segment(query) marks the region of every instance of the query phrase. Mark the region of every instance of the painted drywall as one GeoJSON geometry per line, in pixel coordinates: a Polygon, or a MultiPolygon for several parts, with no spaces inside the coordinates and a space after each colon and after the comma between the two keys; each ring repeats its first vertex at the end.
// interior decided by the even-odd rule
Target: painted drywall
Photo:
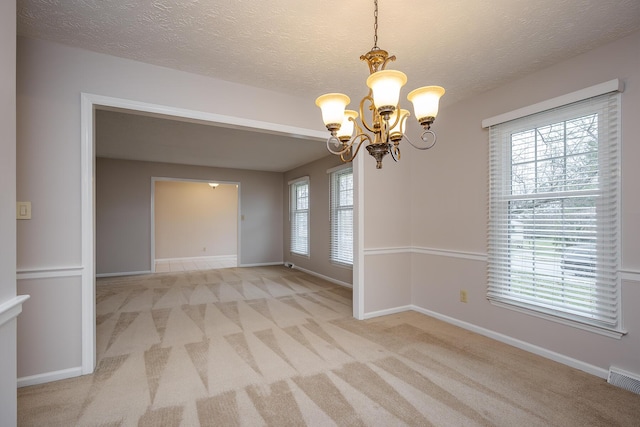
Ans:
{"type": "Polygon", "coordinates": [[[150,103],[288,125],[322,130],[315,106],[307,100],[219,80],[65,46],[49,42],[18,37],[18,48],[18,194],[33,201],[34,219],[27,224],[18,224],[18,268],[30,268],[77,265],[81,262],[80,209],[80,93],[84,92],[150,103]],[[41,185],[45,176],[47,185],[41,185]]]}
{"type": "Polygon", "coordinates": [[[236,184],[220,184],[214,189],[206,182],[164,181],[156,181],[154,195],[155,259],[167,259],[237,255],[238,219],[238,188],[236,184]]]}
{"type": "MultiPolygon", "coordinates": [[[[9,302],[16,297],[16,274],[15,270],[16,260],[16,222],[15,218],[16,184],[16,71],[16,2],[12,0],[0,2],[0,306],[9,302]]],[[[12,426],[16,424],[16,319],[14,318],[0,325],[0,397],[0,425],[12,426]]]]}
{"type": "Polygon", "coordinates": [[[432,157],[411,157],[410,195],[413,201],[411,212],[412,245],[423,250],[413,254],[412,271],[413,303],[417,306],[515,339],[605,371],[612,365],[640,374],[640,316],[636,307],[640,297],[640,195],[637,189],[640,173],[637,164],[640,159],[640,146],[637,142],[640,127],[640,32],[627,37],[499,88],[442,110],[434,127],[439,134],[439,146],[432,157]],[[486,255],[488,148],[488,131],[481,128],[481,120],[616,78],[623,79],[626,88],[622,96],[622,198],[621,205],[622,271],[626,273],[622,286],[623,323],[629,334],[618,340],[494,306],[486,300],[486,263],[481,256],[486,255]],[[460,289],[468,290],[468,304],[459,302],[460,289]],[[428,253],[430,249],[453,252],[451,257],[428,253]]]}
{"type": "Polygon", "coordinates": [[[81,324],[79,320],[81,316],[81,277],[68,277],[48,278],[45,285],[38,279],[19,279],[19,287],[22,292],[32,295],[19,318],[17,352],[18,356],[17,375],[22,384],[30,377],[37,376],[43,372],[54,373],[59,373],[69,369],[75,369],[81,365],[81,324]],[[43,323],[41,319],[51,319],[43,323]],[[61,338],[65,341],[60,343],[61,338]]]}
{"type": "Polygon", "coordinates": [[[284,229],[283,240],[283,256],[284,260],[308,271],[348,284],[352,284],[352,268],[337,265],[330,262],[330,174],[326,171],[343,163],[337,156],[329,155],[321,159],[284,173],[283,198],[285,205],[283,212],[284,229]],[[290,252],[289,188],[288,182],[304,176],[309,176],[310,205],[309,216],[310,220],[309,257],[301,256],[290,252]]]}
{"type": "MultiPolygon", "coordinates": [[[[239,183],[240,201],[240,213],[244,219],[240,222],[241,240],[239,265],[282,263],[282,220],[283,202],[281,189],[283,177],[282,173],[251,171],[112,159],[98,158],[96,162],[96,252],[97,274],[111,274],[142,271],[149,271],[151,267],[151,195],[152,177],[239,183]]],[[[212,191],[206,183],[199,183],[203,190],[212,191]]],[[[160,253],[155,258],[166,257],[160,253]]]]}
{"type": "Polygon", "coordinates": [[[402,155],[399,162],[394,162],[389,154],[384,158],[382,169],[375,169],[375,160],[365,151],[358,155],[366,157],[362,160],[364,178],[363,189],[364,202],[362,208],[363,214],[364,290],[363,309],[365,317],[369,317],[402,307],[411,305],[411,283],[409,274],[411,262],[411,240],[413,232],[410,219],[410,208],[412,201],[407,190],[410,179],[411,158],[415,156],[427,157],[436,155],[437,151],[423,151],[415,150],[405,142],[401,144],[402,155]]]}
{"type": "MultiPolygon", "coordinates": [[[[38,354],[25,355],[20,350],[17,358],[29,361],[20,367],[22,375],[31,375],[42,381],[76,370],[81,357],[75,345],[81,338],[77,329],[69,326],[82,324],[79,307],[82,286],[75,286],[81,275],[92,266],[83,265],[82,229],[81,112],[81,94],[86,93],[158,105],[321,131],[322,125],[314,104],[308,100],[211,78],[78,49],[46,41],[17,37],[17,168],[16,172],[17,198],[32,201],[33,220],[20,222],[17,227],[18,293],[29,287],[35,300],[47,295],[53,299],[46,303],[54,307],[65,306],[75,317],[70,323],[67,317],[57,318],[52,311],[38,311],[25,304],[22,316],[31,326],[30,331],[17,329],[22,348],[39,348],[38,354]],[[39,347],[33,343],[42,336],[30,332],[45,329],[56,341],[45,341],[39,347]],[[72,343],[73,355],[64,356],[68,343],[72,343]],[[59,354],[63,359],[51,364],[52,354],[59,354]],[[53,365],[60,372],[50,372],[53,365]],[[63,285],[64,291],[54,292],[63,285]]],[[[241,243],[241,262],[248,264],[282,262],[282,180],[274,178],[273,191],[260,192],[265,180],[256,177],[256,192],[242,184],[241,208],[247,210],[242,235],[249,243],[241,243]]],[[[149,270],[149,229],[143,225],[136,227],[137,220],[129,224],[130,242],[143,248],[145,255],[134,264],[101,266],[102,271],[149,270]]],[[[228,176],[211,176],[208,169],[200,169],[188,177],[180,166],[161,168],[148,167],[148,177],[165,175],[183,178],[241,181],[240,172],[229,172],[228,176]]],[[[145,207],[139,206],[135,214],[149,218],[150,202],[145,207]]],[[[15,17],[15,12],[2,15],[15,17]]],[[[147,180],[146,193],[151,190],[147,180]]],[[[139,254],[138,248],[130,248],[139,254]]]]}

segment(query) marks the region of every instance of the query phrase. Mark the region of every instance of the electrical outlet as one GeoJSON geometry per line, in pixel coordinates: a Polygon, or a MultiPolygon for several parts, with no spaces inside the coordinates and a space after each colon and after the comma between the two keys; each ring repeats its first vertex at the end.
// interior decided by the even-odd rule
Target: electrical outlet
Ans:
{"type": "Polygon", "coordinates": [[[202,251],[205,252],[206,252],[206,247],[203,247],[202,251]]]}
{"type": "Polygon", "coordinates": [[[468,295],[466,290],[460,290],[460,302],[467,303],[468,301],[468,295]]]}

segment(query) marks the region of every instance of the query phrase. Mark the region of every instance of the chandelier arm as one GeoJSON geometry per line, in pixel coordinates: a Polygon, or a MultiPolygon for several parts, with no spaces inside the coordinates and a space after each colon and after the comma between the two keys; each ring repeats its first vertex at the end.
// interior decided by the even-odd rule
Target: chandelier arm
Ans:
{"type": "Polygon", "coordinates": [[[352,146],[356,139],[360,139],[361,140],[357,143],[355,151],[352,151],[352,154],[350,158],[345,159],[344,156],[344,152],[341,156],[342,161],[345,162],[350,162],[355,158],[359,151],[362,145],[365,140],[369,141],[371,144],[371,140],[370,136],[364,133],[358,133],[354,138],[351,144],[352,146]]]}
{"type": "Polygon", "coordinates": [[[341,155],[345,152],[349,150],[353,144],[353,140],[349,141],[349,143],[345,145],[346,144],[342,142],[335,136],[331,136],[327,139],[326,144],[327,150],[332,154],[337,155],[341,155]],[[342,150],[335,150],[331,148],[331,144],[335,145],[336,146],[342,146],[342,150]]]}
{"type": "Polygon", "coordinates": [[[369,135],[362,133],[356,136],[360,138],[360,142],[358,144],[354,153],[353,152],[353,157],[355,157],[358,153],[362,145],[365,140],[368,141],[369,145],[371,143],[371,139],[369,135]]]}
{"type": "Polygon", "coordinates": [[[396,59],[395,55],[391,55],[393,56],[390,56],[384,61],[380,67],[380,70],[385,70],[388,63],[392,61],[395,61],[396,59]]]}
{"type": "Polygon", "coordinates": [[[401,156],[400,149],[398,143],[394,143],[392,147],[390,143],[390,148],[389,150],[392,157],[395,162],[397,162],[400,160],[401,156]]]}
{"type": "Polygon", "coordinates": [[[427,128],[421,135],[421,140],[429,145],[425,146],[421,146],[414,144],[405,133],[404,138],[415,148],[421,150],[426,150],[431,148],[436,145],[437,140],[437,136],[435,132],[427,128]],[[434,139],[429,143],[429,135],[434,139]]]}
{"type": "Polygon", "coordinates": [[[361,122],[364,127],[370,132],[376,133],[375,127],[374,127],[376,120],[377,113],[374,106],[372,94],[372,91],[370,90],[368,95],[361,99],[359,109],[361,122]],[[364,110],[364,105],[367,99],[370,103],[369,111],[373,111],[373,123],[369,124],[365,119],[364,110]]]}

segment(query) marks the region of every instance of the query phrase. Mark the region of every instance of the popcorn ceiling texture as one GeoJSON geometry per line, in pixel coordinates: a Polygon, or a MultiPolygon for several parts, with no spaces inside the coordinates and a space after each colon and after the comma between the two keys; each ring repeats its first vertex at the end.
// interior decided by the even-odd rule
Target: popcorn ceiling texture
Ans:
{"type": "MultiPolygon", "coordinates": [[[[329,91],[348,92],[355,100],[366,93],[365,79],[369,69],[358,58],[373,46],[373,0],[335,0],[313,1],[287,0],[166,0],[146,1],[44,0],[18,0],[18,33],[23,36],[46,39],[98,52],[306,97],[313,97],[329,91]]],[[[451,102],[488,89],[564,59],[576,55],[640,29],[640,0],[494,0],[487,2],[464,0],[449,2],[430,0],[380,0],[378,45],[399,58],[393,67],[408,74],[407,91],[422,85],[437,84],[447,88],[448,95],[442,102],[451,102]]]]}

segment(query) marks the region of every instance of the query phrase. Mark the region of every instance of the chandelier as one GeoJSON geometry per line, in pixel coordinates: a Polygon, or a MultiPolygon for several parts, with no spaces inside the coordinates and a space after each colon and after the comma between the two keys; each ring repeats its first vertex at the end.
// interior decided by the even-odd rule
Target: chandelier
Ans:
{"type": "Polygon", "coordinates": [[[385,155],[390,153],[395,162],[400,159],[400,140],[405,139],[416,149],[427,150],[436,144],[436,135],[430,128],[438,112],[439,99],[445,92],[444,88],[437,86],[426,86],[411,91],[406,98],[413,104],[417,120],[423,128],[420,144],[414,144],[405,134],[405,124],[410,112],[400,108],[399,100],[400,90],[407,81],[407,76],[398,70],[386,70],[387,64],[397,58],[377,46],[378,14],[378,1],[374,0],[374,47],[369,52],[359,57],[368,63],[370,74],[366,81],[370,93],[360,100],[359,111],[361,125],[357,123],[358,112],[351,110],[344,110],[351,100],[348,96],[340,93],[329,93],[316,98],[316,105],[321,108],[324,123],[331,134],[327,141],[327,148],[332,154],[339,155],[343,162],[351,162],[356,156],[363,143],[367,141],[366,149],[377,161],[376,168],[380,169],[385,155]],[[367,121],[364,114],[365,110],[372,117],[367,121]]]}

